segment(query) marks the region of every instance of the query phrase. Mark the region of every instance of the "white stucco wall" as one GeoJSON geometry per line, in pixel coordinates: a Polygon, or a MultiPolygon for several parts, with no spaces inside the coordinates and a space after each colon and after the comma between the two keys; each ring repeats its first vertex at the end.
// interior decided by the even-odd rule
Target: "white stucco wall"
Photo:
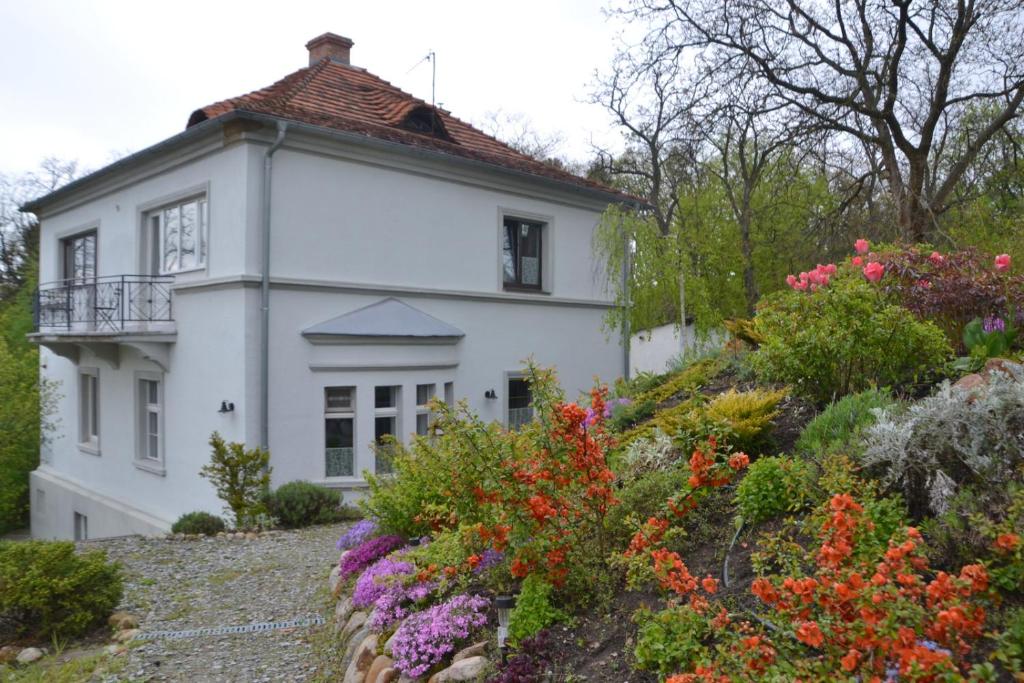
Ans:
{"type": "Polygon", "coordinates": [[[669,369],[669,364],[678,359],[685,348],[688,353],[721,345],[723,337],[720,332],[713,331],[705,338],[698,337],[694,324],[685,326],[685,346],[680,337],[679,325],[667,324],[639,332],[631,336],[629,354],[631,373],[649,372],[654,373],[662,373],[669,369]]]}

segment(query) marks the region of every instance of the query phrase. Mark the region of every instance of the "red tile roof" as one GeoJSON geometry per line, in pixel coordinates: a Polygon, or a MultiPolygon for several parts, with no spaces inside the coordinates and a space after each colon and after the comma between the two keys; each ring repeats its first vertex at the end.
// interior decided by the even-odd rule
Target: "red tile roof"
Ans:
{"type": "Polygon", "coordinates": [[[594,191],[611,194],[624,201],[636,201],[632,197],[599,183],[588,180],[521,153],[453,116],[443,109],[435,108],[367,71],[325,58],[308,67],[300,69],[268,87],[203,107],[191,114],[187,128],[235,110],[247,111],[358,134],[467,158],[594,191]],[[435,111],[440,130],[435,134],[410,130],[407,117],[415,112],[429,121],[435,111]]]}

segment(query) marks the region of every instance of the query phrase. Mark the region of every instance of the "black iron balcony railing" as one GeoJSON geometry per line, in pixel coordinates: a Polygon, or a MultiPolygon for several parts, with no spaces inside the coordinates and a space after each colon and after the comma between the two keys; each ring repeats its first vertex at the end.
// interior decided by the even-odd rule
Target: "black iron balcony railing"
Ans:
{"type": "Polygon", "coordinates": [[[41,284],[37,289],[34,300],[34,318],[36,331],[58,331],[120,332],[142,323],[172,321],[171,286],[174,280],[172,276],[132,275],[110,276],[57,281],[41,284]]]}

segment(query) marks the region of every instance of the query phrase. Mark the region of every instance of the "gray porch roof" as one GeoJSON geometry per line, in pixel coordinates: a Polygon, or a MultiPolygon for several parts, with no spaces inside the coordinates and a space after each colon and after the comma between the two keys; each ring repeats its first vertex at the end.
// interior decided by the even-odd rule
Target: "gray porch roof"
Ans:
{"type": "Polygon", "coordinates": [[[381,301],[319,323],[303,330],[302,335],[308,338],[345,340],[385,338],[443,342],[447,341],[453,343],[466,335],[463,331],[395,298],[391,297],[381,301]]]}

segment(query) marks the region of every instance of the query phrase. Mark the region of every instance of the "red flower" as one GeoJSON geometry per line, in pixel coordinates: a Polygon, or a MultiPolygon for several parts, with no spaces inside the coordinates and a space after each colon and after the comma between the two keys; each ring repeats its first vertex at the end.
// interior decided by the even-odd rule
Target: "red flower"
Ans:
{"type": "Polygon", "coordinates": [[[875,262],[869,262],[863,269],[863,273],[866,279],[871,282],[876,282],[880,281],[884,274],[885,268],[881,263],[875,262]]]}
{"type": "Polygon", "coordinates": [[[1001,551],[1012,552],[1020,546],[1021,538],[1017,534],[1011,533],[1005,533],[999,535],[994,543],[994,546],[1001,551]]]}
{"type": "Polygon", "coordinates": [[[855,241],[854,245],[855,249],[858,254],[863,254],[867,253],[870,249],[870,244],[868,240],[862,238],[855,241]]]}
{"type": "Polygon", "coordinates": [[[711,577],[705,577],[702,581],[702,586],[704,590],[708,593],[713,594],[717,592],[718,588],[718,581],[711,577]]]}
{"type": "Polygon", "coordinates": [[[937,251],[933,251],[929,257],[932,264],[936,265],[940,265],[944,261],[944,257],[937,251]]]}
{"type": "Polygon", "coordinates": [[[824,641],[824,637],[817,623],[813,621],[805,621],[797,628],[796,633],[797,639],[806,644],[816,648],[821,646],[824,641]]]}
{"type": "Polygon", "coordinates": [[[841,663],[844,670],[848,672],[852,672],[855,670],[860,659],[860,654],[856,649],[852,649],[841,659],[841,663]]]}
{"type": "Polygon", "coordinates": [[[467,562],[471,568],[475,568],[479,565],[481,561],[481,556],[474,554],[467,557],[467,562]]]}
{"type": "Polygon", "coordinates": [[[1000,272],[1005,272],[1009,270],[1011,266],[1011,258],[1009,254],[1004,253],[996,256],[994,261],[995,269],[1000,272]]]}
{"type": "Polygon", "coordinates": [[[863,260],[861,256],[856,256],[851,259],[852,266],[853,265],[859,267],[863,265],[863,260]]]}

